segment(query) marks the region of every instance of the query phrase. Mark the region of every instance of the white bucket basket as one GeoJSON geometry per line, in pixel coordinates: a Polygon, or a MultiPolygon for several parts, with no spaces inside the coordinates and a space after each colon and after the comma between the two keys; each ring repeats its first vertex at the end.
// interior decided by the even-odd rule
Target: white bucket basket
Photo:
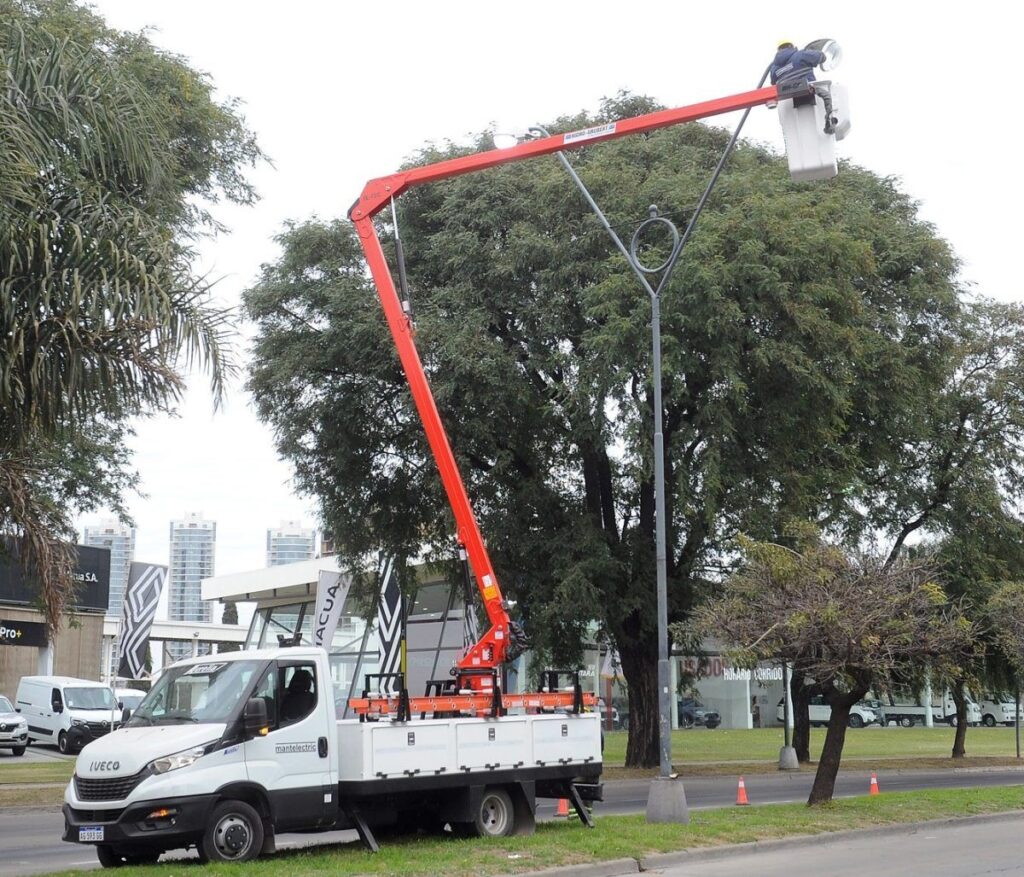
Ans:
{"type": "Polygon", "coordinates": [[[791,178],[796,181],[806,181],[827,179],[836,175],[838,171],[835,149],[835,141],[844,139],[850,128],[848,93],[846,87],[834,82],[831,87],[833,114],[839,120],[834,135],[824,134],[825,112],[821,97],[816,97],[813,104],[794,106],[793,100],[781,100],[778,106],[779,117],[783,131],[791,178]]]}

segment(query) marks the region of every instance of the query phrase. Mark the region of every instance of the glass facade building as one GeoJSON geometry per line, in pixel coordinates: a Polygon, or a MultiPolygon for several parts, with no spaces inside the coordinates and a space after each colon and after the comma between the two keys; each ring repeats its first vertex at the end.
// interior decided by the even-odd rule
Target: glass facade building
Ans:
{"type": "Polygon", "coordinates": [[[134,558],[135,540],[135,529],[127,526],[115,519],[106,519],[95,525],[84,526],[83,544],[91,547],[104,548],[110,551],[110,585],[106,615],[120,618],[122,604],[128,581],[130,565],[134,558]]]}
{"type": "MultiPolygon", "coordinates": [[[[216,522],[204,520],[200,514],[188,514],[184,519],[170,522],[170,545],[168,579],[168,615],[171,620],[212,622],[212,605],[201,597],[201,580],[214,575],[216,536],[216,522]]],[[[187,644],[168,646],[169,653],[175,660],[191,653],[191,647],[187,644]]]]}
{"type": "Polygon", "coordinates": [[[309,560],[316,557],[316,529],[304,528],[299,521],[283,521],[278,528],[266,530],[266,566],[271,567],[309,560]]]}
{"type": "MultiPolygon", "coordinates": [[[[407,622],[407,663],[409,678],[407,686],[412,695],[424,694],[428,679],[450,679],[449,671],[463,653],[464,606],[461,595],[461,585],[451,586],[448,582],[435,580],[420,583],[410,601],[407,622]]],[[[336,714],[338,718],[353,717],[347,706],[348,698],[362,694],[366,674],[374,674],[380,671],[380,653],[375,610],[370,623],[366,621],[367,609],[364,601],[348,593],[329,652],[332,675],[336,694],[336,714]]],[[[260,605],[253,616],[245,648],[251,649],[277,646],[280,638],[291,639],[298,633],[302,645],[311,645],[315,606],[315,592],[305,599],[282,599],[260,605]]]]}

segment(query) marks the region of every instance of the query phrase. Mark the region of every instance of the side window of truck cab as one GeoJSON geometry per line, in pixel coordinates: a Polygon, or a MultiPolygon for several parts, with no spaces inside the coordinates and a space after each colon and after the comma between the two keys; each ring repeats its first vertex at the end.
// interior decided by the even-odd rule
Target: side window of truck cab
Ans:
{"type": "Polygon", "coordinates": [[[281,727],[295,723],[307,717],[313,710],[317,702],[316,668],[311,662],[284,665],[280,668],[279,683],[281,698],[279,717],[281,727]]]}

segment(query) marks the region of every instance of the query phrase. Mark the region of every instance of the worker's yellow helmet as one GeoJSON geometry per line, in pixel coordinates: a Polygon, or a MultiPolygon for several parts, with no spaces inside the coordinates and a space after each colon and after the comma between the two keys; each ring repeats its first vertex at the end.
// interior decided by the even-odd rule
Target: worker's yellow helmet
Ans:
{"type": "Polygon", "coordinates": [[[787,40],[779,41],[777,48],[779,49],[788,48],[795,48],[795,44],[791,41],[787,40]]]}

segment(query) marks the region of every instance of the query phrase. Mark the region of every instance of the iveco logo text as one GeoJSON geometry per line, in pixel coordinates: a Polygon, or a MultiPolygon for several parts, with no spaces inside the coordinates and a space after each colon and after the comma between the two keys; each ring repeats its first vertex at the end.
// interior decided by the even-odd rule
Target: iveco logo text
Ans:
{"type": "Polygon", "coordinates": [[[96,772],[107,771],[117,771],[120,767],[120,761],[92,761],[89,766],[90,771],[96,772]]]}

